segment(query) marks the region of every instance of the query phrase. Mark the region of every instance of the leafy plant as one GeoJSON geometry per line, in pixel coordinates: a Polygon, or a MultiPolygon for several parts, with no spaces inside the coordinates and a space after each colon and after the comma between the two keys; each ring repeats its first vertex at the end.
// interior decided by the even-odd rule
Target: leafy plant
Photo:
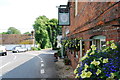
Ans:
{"type": "Polygon", "coordinates": [[[81,38],[78,39],[77,37],[76,39],[66,40],[62,40],[62,45],[71,50],[78,50],[76,51],[80,50],[80,41],[79,43],[80,39],[83,39],[81,38]]]}
{"type": "Polygon", "coordinates": [[[57,52],[59,57],[62,57],[61,53],[61,49],[59,49],[58,52],[57,52]]]}
{"type": "Polygon", "coordinates": [[[65,65],[69,65],[71,62],[69,58],[64,58],[64,61],[65,65]]]}
{"type": "Polygon", "coordinates": [[[120,79],[120,54],[119,49],[114,42],[115,41],[107,41],[106,45],[108,45],[101,50],[97,50],[97,49],[94,44],[93,46],[92,44],[91,49],[89,49],[86,53],[86,55],[82,57],[80,61],[83,62],[78,65],[82,64],[80,65],[82,66],[77,67],[74,72],[76,75],[75,79],[76,78],[86,80],[94,80],[92,79],[99,80],[116,80],[120,79]]]}
{"type": "Polygon", "coordinates": [[[38,51],[36,50],[41,50],[41,48],[37,47],[39,48],[33,47],[31,47],[31,50],[38,51]]]}
{"type": "Polygon", "coordinates": [[[57,19],[50,19],[50,20],[45,16],[39,16],[36,20],[33,26],[34,26],[35,34],[35,38],[38,44],[39,43],[40,44],[40,48],[44,49],[45,48],[51,48],[52,46],[53,49],[57,49],[57,36],[60,35],[60,34],[62,30],[62,26],[59,26],[57,25],[58,23],[57,19]]]}

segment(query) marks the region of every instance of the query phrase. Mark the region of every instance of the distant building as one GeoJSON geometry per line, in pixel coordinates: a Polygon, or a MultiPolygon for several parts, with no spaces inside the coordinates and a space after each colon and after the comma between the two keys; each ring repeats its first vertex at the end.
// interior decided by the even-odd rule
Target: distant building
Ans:
{"type": "Polygon", "coordinates": [[[57,38],[57,48],[61,48],[61,42],[60,42],[62,38],[62,35],[58,35],[57,38]]]}
{"type": "Polygon", "coordinates": [[[28,48],[30,51],[31,47],[35,46],[35,40],[33,35],[29,34],[0,34],[0,44],[4,46],[6,46],[7,51],[8,50],[12,50],[15,46],[20,46],[28,48]]]}
{"type": "Polygon", "coordinates": [[[69,0],[68,5],[70,8],[70,26],[63,26],[63,35],[62,39],[73,40],[73,39],[77,39],[79,38],[81,42],[80,45],[82,45],[79,51],[73,50],[67,48],[66,51],[67,54],[69,59],[71,60],[72,67],[75,69],[78,62],[81,57],[85,55],[85,52],[89,49],[92,44],[97,45],[95,46],[99,49],[101,49],[102,46],[105,46],[105,42],[108,41],[113,40],[117,43],[120,43],[120,15],[119,6],[120,2],[77,2],[80,0],[69,0]]]}

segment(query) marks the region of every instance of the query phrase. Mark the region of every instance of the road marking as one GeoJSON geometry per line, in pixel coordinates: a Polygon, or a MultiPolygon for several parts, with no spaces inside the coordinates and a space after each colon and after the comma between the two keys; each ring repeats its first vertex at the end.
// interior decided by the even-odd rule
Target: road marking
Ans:
{"type": "Polygon", "coordinates": [[[0,67],[0,69],[1,69],[11,63],[12,62],[9,62],[4,65],[0,67]]]}
{"type": "Polygon", "coordinates": [[[43,62],[42,60],[41,62],[43,62]]]}
{"type": "Polygon", "coordinates": [[[15,56],[13,60],[17,59],[16,58],[16,56],[15,56]]]}
{"type": "Polygon", "coordinates": [[[37,55],[33,54],[29,54],[32,55],[34,55],[40,59],[42,62],[43,60],[43,59],[37,55]]]}
{"type": "Polygon", "coordinates": [[[12,55],[14,56],[13,60],[17,59],[16,58],[16,57],[13,53],[12,55]]]}
{"type": "Polygon", "coordinates": [[[43,61],[41,57],[37,56],[40,60],[41,58],[41,61],[43,61]]]}
{"type": "Polygon", "coordinates": [[[41,64],[41,67],[45,66],[43,65],[45,64],[41,64]]]}
{"type": "Polygon", "coordinates": [[[44,69],[41,69],[41,74],[44,74],[45,73],[44,69]]]}

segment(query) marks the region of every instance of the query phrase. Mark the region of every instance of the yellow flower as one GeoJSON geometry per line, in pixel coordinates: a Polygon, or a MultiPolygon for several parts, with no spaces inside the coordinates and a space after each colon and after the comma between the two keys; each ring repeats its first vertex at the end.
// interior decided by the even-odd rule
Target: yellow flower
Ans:
{"type": "Polygon", "coordinates": [[[86,59],[88,57],[89,57],[87,53],[86,55],[82,57],[80,61],[82,61],[86,59]]]}
{"type": "Polygon", "coordinates": [[[90,63],[93,64],[96,66],[100,64],[100,62],[99,61],[95,61],[95,58],[93,62],[90,63]]]}
{"type": "Polygon", "coordinates": [[[86,72],[84,71],[86,70],[83,70],[81,76],[80,74],[81,78],[90,78],[92,74],[90,71],[86,72]]]}
{"type": "Polygon", "coordinates": [[[96,73],[98,76],[101,72],[100,68],[99,70],[98,68],[96,73]]]}
{"type": "Polygon", "coordinates": [[[90,78],[92,74],[89,70],[86,74],[86,77],[89,78],[90,78]]]}
{"type": "Polygon", "coordinates": [[[83,70],[81,76],[80,74],[81,78],[86,78],[86,72],[84,71],[83,70]]]}
{"type": "Polygon", "coordinates": [[[94,45],[91,46],[92,50],[96,50],[96,46],[94,45]]]}
{"type": "Polygon", "coordinates": [[[103,63],[108,63],[108,58],[104,59],[103,58],[103,63]]]}
{"type": "Polygon", "coordinates": [[[76,78],[80,78],[80,76],[78,74],[74,77],[76,78]]]}
{"type": "Polygon", "coordinates": [[[89,54],[92,55],[95,53],[95,52],[94,51],[89,54]]]}
{"type": "Polygon", "coordinates": [[[106,44],[109,45],[110,43],[110,41],[107,41],[106,44]]]}
{"type": "Polygon", "coordinates": [[[86,53],[88,53],[92,50],[90,48],[89,51],[88,49],[86,53]]]}
{"type": "Polygon", "coordinates": [[[91,48],[94,48],[95,46],[96,45],[91,45],[91,48]]]}
{"type": "Polygon", "coordinates": [[[78,70],[76,68],[74,71],[74,74],[77,74],[78,72],[78,70]]]}
{"type": "Polygon", "coordinates": [[[113,40],[109,41],[112,43],[115,41],[113,40]]]}
{"type": "Polygon", "coordinates": [[[99,60],[102,60],[102,57],[100,57],[99,60]]]}
{"type": "Polygon", "coordinates": [[[117,47],[113,42],[110,47],[113,49],[116,49],[117,47]]]}
{"type": "Polygon", "coordinates": [[[111,77],[109,78],[114,78],[115,77],[114,73],[111,73],[111,77]]]}
{"type": "Polygon", "coordinates": [[[92,50],[96,50],[96,47],[95,47],[93,48],[92,49],[92,50]]]}
{"type": "Polygon", "coordinates": [[[89,67],[86,63],[85,65],[85,69],[87,69],[89,67]]]}
{"type": "Polygon", "coordinates": [[[78,64],[76,68],[79,68],[80,66],[80,64],[78,64]]]}

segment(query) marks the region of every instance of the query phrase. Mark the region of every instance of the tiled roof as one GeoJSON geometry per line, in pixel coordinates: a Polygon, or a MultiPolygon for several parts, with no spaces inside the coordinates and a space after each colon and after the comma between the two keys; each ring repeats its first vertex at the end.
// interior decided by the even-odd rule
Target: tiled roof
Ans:
{"type": "Polygon", "coordinates": [[[32,38],[34,37],[28,34],[2,34],[2,39],[0,34],[0,39],[2,42],[0,43],[5,44],[33,44],[33,40],[35,40],[32,38]]]}

